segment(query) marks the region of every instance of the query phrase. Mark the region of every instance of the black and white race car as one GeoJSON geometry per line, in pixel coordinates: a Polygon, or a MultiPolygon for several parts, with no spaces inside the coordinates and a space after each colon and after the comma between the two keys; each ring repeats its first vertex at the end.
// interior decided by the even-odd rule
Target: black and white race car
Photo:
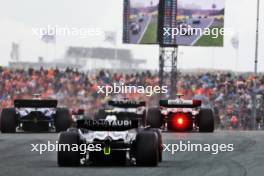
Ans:
{"type": "Polygon", "coordinates": [[[98,113],[94,115],[95,120],[104,119],[105,119],[108,114],[114,114],[118,115],[119,118],[137,118],[141,121],[140,123],[144,126],[146,126],[146,109],[145,105],[146,103],[142,101],[131,101],[127,99],[123,99],[120,101],[109,101],[108,104],[107,108],[103,108],[98,110],[98,113]]]}
{"type": "Polygon", "coordinates": [[[212,109],[201,108],[201,100],[185,100],[181,98],[184,95],[177,95],[177,98],[173,100],[160,100],[160,106],[151,108],[148,109],[147,118],[147,124],[154,128],[161,128],[167,131],[174,131],[185,132],[189,131],[210,132],[214,132],[214,117],[212,109]]]}
{"type": "Polygon", "coordinates": [[[162,159],[162,139],[160,130],[158,129],[144,127],[142,123],[142,116],[137,114],[135,109],[140,108],[146,104],[144,102],[122,101],[110,101],[109,104],[116,107],[111,110],[107,109],[104,114],[105,117],[90,119],[78,119],[76,128],[70,128],[65,132],[60,133],[58,145],[76,145],[80,147],[77,151],[61,150],[58,151],[58,166],[78,166],[82,164],[93,164],[97,165],[104,164],[127,165],[150,166],[157,166],[162,159]],[[96,150],[86,150],[84,153],[80,148],[85,146],[95,146],[96,150]]]}
{"type": "Polygon", "coordinates": [[[131,25],[131,28],[130,28],[133,35],[139,34],[139,33],[141,29],[140,25],[137,23],[135,23],[131,25]]]}
{"type": "Polygon", "coordinates": [[[55,131],[59,132],[62,131],[66,131],[71,125],[72,121],[69,110],[66,108],[57,108],[57,100],[45,99],[35,98],[33,99],[20,99],[14,100],[14,107],[10,108],[5,108],[2,110],[0,122],[1,130],[2,133],[14,133],[17,131],[44,132],[55,131]]]}

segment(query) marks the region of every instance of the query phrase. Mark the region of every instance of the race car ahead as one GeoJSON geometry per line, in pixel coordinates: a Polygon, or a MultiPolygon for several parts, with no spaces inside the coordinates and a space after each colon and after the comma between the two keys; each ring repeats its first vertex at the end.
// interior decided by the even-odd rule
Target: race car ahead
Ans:
{"type": "Polygon", "coordinates": [[[55,131],[59,132],[62,131],[66,131],[71,125],[72,121],[69,110],[66,108],[57,108],[57,100],[48,100],[37,98],[31,99],[20,99],[14,100],[14,107],[10,108],[3,108],[0,119],[1,133],[14,133],[17,131],[41,132],[50,132],[55,131]]]}
{"type": "Polygon", "coordinates": [[[123,99],[119,101],[109,101],[108,104],[107,108],[103,108],[98,110],[98,114],[97,112],[94,117],[96,119],[94,120],[105,119],[108,114],[116,114],[120,117],[125,118],[133,118],[137,117],[140,121],[140,123],[144,126],[146,126],[146,111],[145,102],[141,101],[131,101],[127,99],[123,99]]]}
{"type": "Polygon", "coordinates": [[[131,30],[133,35],[139,34],[139,33],[141,29],[140,25],[137,23],[135,23],[131,25],[131,30]]]}
{"type": "Polygon", "coordinates": [[[84,109],[78,108],[80,109],[72,109],[71,114],[72,119],[73,121],[73,125],[75,125],[78,120],[81,120],[85,118],[85,116],[84,109]]]}
{"type": "Polygon", "coordinates": [[[110,101],[109,104],[113,109],[105,109],[104,115],[101,110],[100,116],[93,119],[78,119],[76,128],[70,128],[65,132],[60,133],[58,145],[69,145],[76,144],[80,147],[78,151],[65,150],[59,150],[57,154],[58,162],[58,166],[66,166],[92,165],[110,164],[111,165],[126,165],[149,166],[157,166],[162,159],[162,139],[160,129],[146,128],[142,123],[142,114],[138,113],[137,110],[142,108],[143,111],[145,104],[144,102],[124,101],[110,101]],[[97,150],[85,150],[85,152],[81,151],[80,148],[84,146],[95,146],[97,150]]]}
{"type": "Polygon", "coordinates": [[[161,128],[167,131],[186,132],[190,131],[209,132],[214,132],[214,117],[212,109],[206,109],[201,107],[201,100],[185,100],[181,98],[184,95],[177,95],[177,98],[174,100],[160,100],[160,107],[149,108],[147,115],[147,124],[154,128],[161,128]]]}
{"type": "Polygon", "coordinates": [[[201,22],[200,18],[196,18],[192,19],[192,24],[193,24],[197,25],[201,23],[201,22]]]}

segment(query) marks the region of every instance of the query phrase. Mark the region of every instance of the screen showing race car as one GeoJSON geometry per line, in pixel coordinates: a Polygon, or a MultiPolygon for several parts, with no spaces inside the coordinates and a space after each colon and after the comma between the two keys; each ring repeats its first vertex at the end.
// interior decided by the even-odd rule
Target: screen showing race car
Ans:
{"type": "Polygon", "coordinates": [[[124,5],[124,15],[123,42],[131,44],[158,44],[166,46],[175,46],[179,45],[184,46],[223,46],[224,36],[227,31],[224,27],[225,0],[125,0],[124,5]]]}
{"type": "Polygon", "coordinates": [[[157,44],[157,37],[158,31],[157,33],[158,25],[158,18],[159,0],[124,0],[124,13],[123,34],[123,42],[125,43],[136,44],[157,44]]]}

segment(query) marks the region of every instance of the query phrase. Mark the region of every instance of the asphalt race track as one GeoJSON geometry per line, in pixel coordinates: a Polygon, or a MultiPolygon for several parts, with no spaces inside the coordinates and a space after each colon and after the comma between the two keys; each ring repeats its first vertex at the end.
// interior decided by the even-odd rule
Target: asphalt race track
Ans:
{"type": "Polygon", "coordinates": [[[130,37],[129,36],[130,40],[131,45],[132,44],[136,44],[140,43],[140,41],[142,38],[147,27],[149,22],[150,22],[151,18],[152,17],[147,16],[144,16],[143,19],[143,21],[138,23],[140,27],[140,30],[138,34],[133,34],[131,30],[130,31],[129,33],[130,37]]]}
{"type": "MultiPolygon", "coordinates": [[[[200,34],[196,34],[192,35],[189,35],[191,36],[185,35],[177,35],[176,38],[177,44],[180,45],[193,46],[198,40],[201,36],[200,34]]],[[[204,19],[200,19],[200,24],[192,24],[191,26],[194,28],[196,28],[204,30],[205,28],[209,28],[213,23],[214,19],[208,18],[204,19]]]]}
{"type": "Polygon", "coordinates": [[[91,175],[95,176],[100,175],[104,176],[106,175],[113,176],[148,175],[155,176],[157,175],[164,176],[176,175],[183,176],[257,176],[264,175],[264,131],[256,132],[217,131],[212,134],[188,133],[167,133],[163,134],[164,143],[176,143],[180,140],[189,140],[193,143],[203,143],[234,144],[234,152],[224,152],[214,155],[207,152],[177,152],[174,156],[167,152],[164,152],[164,160],[157,168],[135,167],[117,167],[119,166],[89,167],[63,168],[57,166],[56,159],[56,152],[48,152],[41,155],[36,152],[30,152],[31,148],[31,143],[47,143],[48,139],[53,142],[57,140],[58,134],[54,134],[50,133],[46,134],[0,134],[0,176],[30,176],[28,175],[40,176],[54,175],[73,176],[91,175]]]}

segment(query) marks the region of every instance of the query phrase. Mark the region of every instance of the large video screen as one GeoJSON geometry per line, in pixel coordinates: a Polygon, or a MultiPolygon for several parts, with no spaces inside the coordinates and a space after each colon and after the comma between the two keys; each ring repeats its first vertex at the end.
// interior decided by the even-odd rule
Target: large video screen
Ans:
{"type": "Polygon", "coordinates": [[[225,0],[125,0],[124,7],[124,23],[123,42],[131,44],[156,44],[172,46],[182,45],[183,46],[223,46],[224,35],[227,31],[224,27],[225,0]]]}
{"type": "Polygon", "coordinates": [[[123,41],[124,43],[137,44],[157,44],[158,39],[157,34],[158,36],[158,18],[159,0],[124,0],[124,24],[123,41]]]}

